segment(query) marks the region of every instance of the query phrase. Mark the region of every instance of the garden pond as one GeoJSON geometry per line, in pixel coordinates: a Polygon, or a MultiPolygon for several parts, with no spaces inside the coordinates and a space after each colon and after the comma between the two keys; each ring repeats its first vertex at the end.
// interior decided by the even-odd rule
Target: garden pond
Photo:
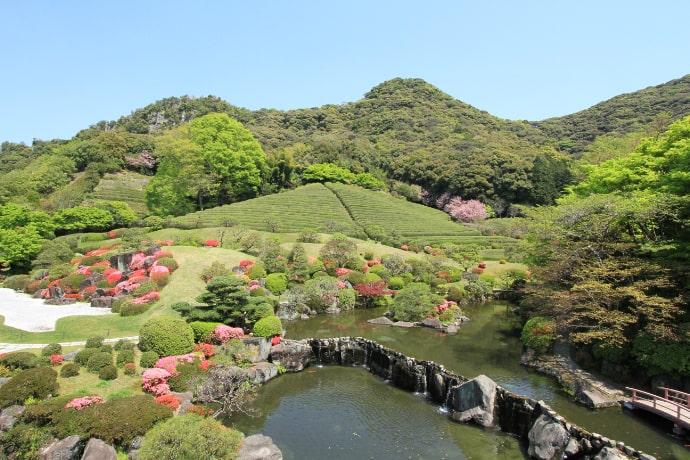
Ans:
{"type": "MultiPolygon", "coordinates": [[[[285,460],[300,459],[404,458],[413,459],[503,459],[526,458],[524,446],[519,440],[498,431],[450,421],[445,409],[429,402],[424,395],[405,392],[368,373],[364,367],[312,366],[300,373],[283,375],[262,386],[255,404],[260,415],[252,418],[238,416],[226,421],[248,435],[260,433],[270,436],[283,453],[285,460]]],[[[690,459],[690,450],[677,438],[670,435],[670,427],[663,421],[619,408],[592,410],[576,405],[554,380],[520,366],[521,345],[518,320],[507,303],[496,302],[488,304],[465,306],[464,311],[471,320],[462,325],[457,335],[445,335],[427,328],[403,328],[369,324],[368,319],[382,316],[383,310],[357,310],[284,323],[287,338],[363,337],[416,359],[433,361],[469,379],[483,373],[508,390],[545,402],[567,419],[585,429],[622,442],[664,460],[690,459]]]]}

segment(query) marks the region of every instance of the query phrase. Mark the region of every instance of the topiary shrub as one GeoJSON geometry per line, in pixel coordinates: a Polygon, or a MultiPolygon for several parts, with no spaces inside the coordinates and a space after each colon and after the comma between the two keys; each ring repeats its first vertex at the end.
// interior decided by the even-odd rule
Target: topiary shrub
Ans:
{"type": "Polygon", "coordinates": [[[281,321],[278,317],[274,316],[270,316],[259,319],[254,326],[253,331],[255,336],[264,337],[271,337],[282,334],[282,325],[281,321]]]}
{"type": "Polygon", "coordinates": [[[91,356],[87,362],[86,367],[89,372],[94,373],[98,373],[102,368],[106,366],[113,365],[113,357],[111,353],[103,352],[97,352],[91,356]]]}
{"type": "Polygon", "coordinates": [[[172,410],[156,402],[153,397],[146,395],[137,395],[133,396],[109,399],[102,404],[96,404],[77,410],[73,408],[65,408],[65,401],[60,408],[55,408],[51,418],[51,430],[59,439],[71,435],[76,434],[83,438],[96,437],[118,448],[129,446],[136,437],[142,436],[157,423],[172,416],[172,410]]]}
{"type": "Polygon", "coordinates": [[[81,350],[76,354],[74,358],[74,362],[83,366],[85,366],[91,357],[95,354],[101,351],[97,348],[86,348],[81,350]]]}
{"type": "Polygon", "coordinates": [[[280,294],[287,289],[287,275],[284,273],[272,273],[267,275],[264,287],[275,294],[280,294]]]}
{"type": "Polygon", "coordinates": [[[99,348],[103,345],[104,337],[100,336],[94,336],[87,339],[85,344],[85,348],[99,348]]]}
{"type": "Polygon", "coordinates": [[[0,365],[1,365],[11,370],[24,369],[30,369],[39,366],[41,363],[40,359],[34,354],[29,352],[18,351],[8,353],[4,356],[0,357],[0,365]]]}
{"type": "Polygon", "coordinates": [[[127,363],[133,363],[134,361],[134,354],[133,350],[122,350],[117,354],[116,359],[116,363],[117,367],[122,367],[127,363]]]}
{"type": "Polygon", "coordinates": [[[45,357],[48,357],[52,355],[61,355],[62,353],[62,346],[58,343],[51,343],[42,348],[41,355],[45,357]]]}
{"type": "Polygon", "coordinates": [[[195,414],[189,413],[182,416],[176,417],[159,424],[152,428],[144,437],[141,447],[137,452],[137,459],[142,460],[157,460],[163,458],[177,459],[192,458],[199,460],[226,459],[233,459],[237,458],[243,437],[242,433],[224,426],[213,418],[202,417],[195,414]],[[184,433],[186,435],[180,438],[180,433],[184,433]]]}
{"type": "Polygon", "coordinates": [[[354,308],[356,304],[357,292],[353,289],[350,288],[340,289],[338,300],[339,300],[340,308],[345,309],[350,309],[354,308]]]}
{"type": "Polygon", "coordinates": [[[133,316],[138,315],[147,311],[151,307],[151,303],[145,303],[137,304],[130,300],[131,301],[124,302],[120,307],[119,312],[121,317],[133,316]]]}
{"type": "Polygon", "coordinates": [[[78,376],[80,368],[79,364],[75,363],[65,363],[60,370],[60,377],[64,378],[68,378],[78,376]]]}
{"type": "Polygon", "coordinates": [[[157,265],[167,267],[170,273],[171,273],[178,268],[178,263],[172,258],[164,257],[159,259],[158,260],[157,265]]]}
{"type": "Polygon", "coordinates": [[[148,281],[141,283],[133,292],[133,296],[138,297],[147,294],[154,291],[157,291],[159,288],[157,283],[153,281],[148,281]]]}
{"type": "Polygon", "coordinates": [[[128,341],[124,339],[121,339],[113,345],[113,349],[117,351],[124,350],[134,350],[135,346],[136,345],[132,342],[128,341]]]}
{"type": "Polygon", "coordinates": [[[194,334],[192,328],[184,319],[171,317],[157,317],[149,320],[142,325],[139,332],[139,348],[143,351],[155,351],[161,356],[181,355],[192,351],[194,347],[194,334]]]}
{"type": "Polygon", "coordinates": [[[176,392],[185,392],[194,390],[195,386],[191,384],[197,376],[205,375],[207,372],[199,367],[199,362],[195,360],[194,362],[190,363],[184,362],[176,366],[174,374],[166,381],[169,386],[171,391],[176,392]]]}
{"type": "Polygon", "coordinates": [[[112,346],[108,344],[105,344],[100,347],[99,346],[99,351],[112,354],[113,352],[113,346],[112,346]]]}
{"type": "Polygon", "coordinates": [[[526,322],[522,330],[521,337],[522,342],[525,347],[533,349],[537,355],[541,355],[547,352],[551,347],[555,339],[556,324],[553,318],[545,317],[533,317],[526,322]]]}
{"type": "Polygon", "coordinates": [[[160,355],[154,351],[147,351],[141,354],[139,366],[143,368],[153,368],[158,360],[160,359],[160,355]]]}
{"type": "Polygon", "coordinates": [[[98,373],[99,379],[104,380],[112,380],[116,379],[118,375],[118,371],[116,367],[111,364],[101,368],[98,373]]]}
{"type": "Polygon", "coordinates": [[[12,289],[16,291],[24,292],[28,285],[32,280],[29,275],[15,275],[6,278],[3,284],[4,288],[12,289]]]}
{"type": "Polygon", "coordinates": [[[213,322],[194,321],[189,324],[193,331],[194,335],[194,339],[195,343],[207,342],[211,339],[211,335],[214,331],[216,327],[219,323],[213,322]]]}
{"type": "Polygon", "coordinates": [[[405,285],[405,281],[400,277],[391,277],[388,282],[388,288],[394,290],[398,290],[402,289],[405,285]]]}
{"type": "Polygon", "coordinates": [[[267,275],[266,271],[263,265],[259,263],[255,263],[247,270],[246,275],[251,279],[258,279],[265,278],[267,275]]]}
{"type": "Polygon", "coordinates": [[[23,404],[28,398],[40,399],[44,399],[49,395],[54,394],[58,391],[57,376],[57,372],[53,369],[49,367],[39,367],[21,371],[2,386],[0,388],[0,409],[16,404],[23,404]]]}

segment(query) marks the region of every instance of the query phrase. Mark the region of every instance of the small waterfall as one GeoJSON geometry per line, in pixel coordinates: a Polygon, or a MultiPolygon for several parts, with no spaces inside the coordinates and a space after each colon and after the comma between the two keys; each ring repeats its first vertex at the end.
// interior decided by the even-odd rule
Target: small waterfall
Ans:
{"type": "Polygon", "coordinates": [[[425,369],[423,365],[417,364],[415,367],[415,389],[414,393],[418,395],[425,395],[427,392],[427,387],[426,374],[425,369]]]}
{"type": "Polygon", "coordinates": [[[319,368],[323,367],[322,356],[322,350],[323,346],[321,341],[317,339],[317,362],[316,364],[319,368]]]}

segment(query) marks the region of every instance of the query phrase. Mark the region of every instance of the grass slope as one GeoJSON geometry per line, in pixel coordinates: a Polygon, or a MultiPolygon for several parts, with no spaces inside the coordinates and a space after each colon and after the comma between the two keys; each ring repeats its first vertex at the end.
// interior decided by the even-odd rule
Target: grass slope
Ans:
{"type": "Polygon", "coordinates": [[[93,200],[120,201],[127,203],[136,214],[141,217],[148,215],[149,213],[146,205],[144,191],[151,177],[128,171],[123,171],[115,174],[106,174],[101,180],[92,193],[89,198],[93,200]]]}
{"type": "Polygon", "coordinates": [[[294,190],[222,206],[190,214],[176,218],[176,222],[184,226],[207,227],[220,227],[232,222],[257,230],[270,230],[267,224],[267,220],[271,220],[277,224],[277,232],[285,233],[328,228],[331,232],[334,228],[346,230],[350,229],[355,225],[344,207],[333,193],[321,184],[309,184],[294,190]]]}

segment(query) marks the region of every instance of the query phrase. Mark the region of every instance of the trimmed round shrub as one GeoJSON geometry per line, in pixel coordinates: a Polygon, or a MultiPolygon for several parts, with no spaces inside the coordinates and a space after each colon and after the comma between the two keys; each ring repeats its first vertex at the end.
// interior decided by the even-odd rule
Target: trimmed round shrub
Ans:
{"type": "Polygon", "coordinates": [[[56,355],[61,355],[62,353],[62,346],[58,343],[51,343],[42,348],[41,355],[45,357],[47,356],[48,357],[55,354],[56,355]]]}
{"type": "Polygon", "coordinates": [[[167,257],[163,257],[163,258],[158,259],[157,265],[167,267],[169,271],[171,273],[178,268],[178,263],[172,258],[167,257]]]}
{"type": "Polygon", "coordinates": [[[132,342],[128,341],[124,339],[121,339],[113,345],[113,349],[117,351],[124,350],[134,350],[135,346],[136,345],[132,342]]]}
{"type": "Polygon", "coordinates": [[[271,337],[282,334],[282,325],[281,321],[278,317],[274,316],[270,316],[259,319],[254,326],[253,331],[255,336],[264,337],[271,337]]]}
{"type": "Polygon", "coordinates": [[[405,281],[400,277],[393,277],[389,279],[388,283],[388,287],[389,289],[398,290],[402,289],[405,285],[405,281]]]}
{"type": "Polygon", "coordinates": [[[266,278],[264,287],[270,291],[275,294],[279,294],[283,292],[287,289],[287,275],[284,273],[270,273],[266,278]]]}
{"type": "Polygon", "coordinates": [[[146,281],[138,286],[133,292],[134,297],[138,297],[147,294],[154,291],[157,291],[159,288],[157,283],[153,281],[146,281]]]}
{"type": "Polygon", "coordinates": [[[131,363],[126,363],[123,367],[123,372],[124,374],[129,376],[136,375],[136,367],[134,363],[130,362],[131,363]]]}
{"type": "Polygon", "coordinates": [[[127,363],[133,363],[134,361],[134,354],[133,350],[122,350],[117,354],[116,359],[117,368],[118,367],[122,367],[127,363]]]}
{"type": "Polygon", "coordinates": [[[113,348],[112,346],[108,344],[105,344],[100,347],[99,346],[99,351],[112,354],[113,352],[113,348]]]}
{"type": "Polygon", "coordinates": [[[54,394],[58,391],[57,376],[57,372],[53,369],[49,367],[37,367],[39,368],[27,369],[20,372],[12,378],[0,388],[0,409],[17,404],[23,404],[28,398],[40,399],[44,399],[49,395],[54,394]]]}
{"type": "Polygon", "coordinates": [[[524,346],[533,349],[537,355],[541,355],[547,352],[551,347],[555,339],[556,331],[556,325],[553,318],[536,316],[530,319],[526,322],[522,330],[521,337],[524,346]]]}
{"type": "Polygon", "coordinates": [[[0,358],[0,365],[1,365],[11,370],[22,369],[29,369],[37,367],[41,364],[41,359],[32,353],[21,351],[11,352],[0,358]]]}
{"type": "Polygon", "coordinates": [[[120,307],[119,312],[122,317],[138,315],[147,311],[151,307],[151,303],[147,303],[137,304],[133,303],[130,299],[130,301],[124,302],[120,307]]]}
{"type": "Polygon", "coordinates": [[[450,301],[459,302],[463,300],[465,296],[464,290],[462,288],[455,286],[450,286],[448,290],[448,292],[446,296],[446,299],[450,301]]]}
{"type": "Polygon", "coordinates": [[[111,353],[103,352],[97,352],[90,357],[86,365],[87,370],[92,373],[98,373],[102,368],[106,366],[113,365],[113,357],[111,353]]]}
{"type": "Polygon", "coordinates": [[[116,379],[118,375],[118,371],[116,367],[112,365],[107,365],[99,370],[98,375],[100,380],[112,380],[116,379]]]}
{"type": "Polygon", "coordinates": [[[149,351],[142,353],[139,364],[141,368],[153,368],[160,357],[158,353],[154,351],[149,351]]]}
{"type": "Polygon", "coordinates": [[[348,274],[348,279],[350,283],[354,286],[354,285],[361,284],[365,282],[365,274],[359,271],[353,271],[348,274]]]}
{"type": "Polygon", "coordinates": [[[256,263],[250,267],[246,274],[251,279],[258,279],[265,278],[267,275],[266,271],[263,265],[259,263],[256,263]]]}
{"type": "Polygon", "coordinates": [[[85,348],[99,348],[103,345],[104,337],[100,336],[94,336],[87,339],[85,344],[85,348]]]}
{"type": "Polygon", "coordinates": [[[194,390],[194,388],[190,388],[189,383],[194,377],[206,374],[207,371],[200,368],[197,361],[190,363],[184,362],[176,366],[174,375],[168,378],[167,382],[170,387],[170,390],[174,392],[185,392],[194,390]]]}
{"type": "Polygon", "coordinates": [[[258,286],[251,289],[250,290],[250,297],[265,297],[267,296],[266,292],[262,287],[258,286]]]}
{"type": "Polygon", "coordinates": [[[73,361],[85,367],[91,357],[101,351],[97,348],[86,348],[81,350],[76,354],[73,361]]]}
{"type": "Polygon", "coordinates": [[[80,368],[79,364],[75,363],[66,363],[61,367],[59,376],[63,378],[68,378],[78,376],[80,368]]]}
{"type": "Polygon", "coordinates": [[[191,327],[184,319],[172,317],[157,317],[149,320],[141,326],[139,333],[139,348],[143,351],[154,351],[161,356],[181,355],[192,351],[194,347],[194,333],[191,327]]]}
{"type": "Polygon", "coordinates": [[[204,342],[210,340],[210,334],[214,331],[216,327],[219,323],[213,322],[194,321],[189,324],[193,331],[194,335],[194,341],[197,343],[204,342]]]}
{"type": "Polygon", "coordinates": [[[356,303],[357,293],[354,289],[346,288],[339,291],[339,299],[340,307],[344,309],[350,309],[354,308],[356,303]]]}
{"type": "Polygon", "coordinates": [[[193,458],[198,460],[227,459],[237,458],[243,436],[243,434],[233,429],[228,429],[215,419],[203,417],[192,413],[173,418],[157,425],[147,432],[143,439],[141,448],[137,452],[137,458],[141,460],[157,460],[162,458],[177,459],[193,458]],[[180,437],[180,433],[184,433],[184,437],[180,437]]]}

